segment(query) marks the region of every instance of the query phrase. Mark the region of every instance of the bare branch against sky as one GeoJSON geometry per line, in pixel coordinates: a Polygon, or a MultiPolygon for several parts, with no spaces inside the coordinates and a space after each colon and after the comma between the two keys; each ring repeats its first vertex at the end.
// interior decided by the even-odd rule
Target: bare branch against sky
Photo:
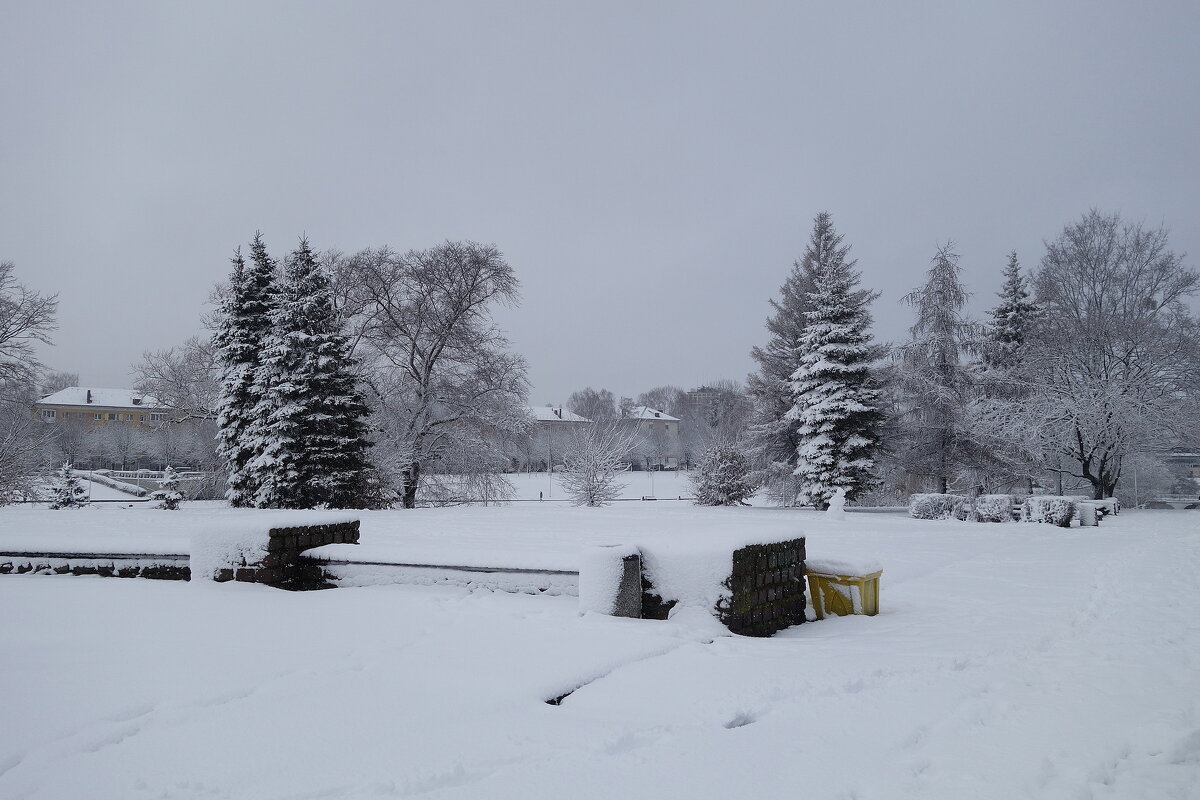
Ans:
{"type": "Polygon", "coordinates": [[[166,349],[201,331],[200,312],[235,247],[262,230],[273,253],[285,254],[304,233],[317,248],[428,248],[448,239],[495,243],[518,274],[524,303],[499,319],[530,366],[534,402],[563,401],[572,390],[591,385],[632,396],[650,387],[746,376],[751,346],[766,341],[762,324],[817,211],[830,210],[863,273],[863,285],[883,292],[874,310],[878,338],[897,339],[912,321],[898,298],[919,281],[935,243],[954,238],[976,313],[993,304],[1009,250],[1034,267],[1046,241],[1091,207],[1170,228],[1172,248],[1200,255],[1200,157],[1196,2],[782,3],[40,3],[0,0],[0,255],[33,290],[59,294],[61,327],[43,360],[94,385],[130,385],[129,367],[144,351],[166,349]]]}

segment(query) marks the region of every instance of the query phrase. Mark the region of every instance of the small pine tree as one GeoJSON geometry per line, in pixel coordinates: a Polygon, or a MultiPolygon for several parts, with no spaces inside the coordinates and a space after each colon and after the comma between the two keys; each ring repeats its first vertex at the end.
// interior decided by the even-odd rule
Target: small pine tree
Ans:
{"type": "Polygon", "coordinates": [[[362,507],[366,470],[366,407],[356,387],[354,364],[340,317],[333,304],[329,279],[317,263],[306,239],[286,262],[270,333],[266,338],[252,394],[260,399],[254,416],[262,422],[251,433],[250,445],[257,454],[246,467],[256,485],[253,505],[273,508],[362,507]]]}
{"type": "Polygon", "coordinates": [[[228,476],[227,498],[233,506],[252,506],[257,486],[247,466],[258,454],[256,448],[261,420],[254,415],[261,399],[256,392],[256,376],[275,304],[277,264],[267,253],[261,234],[256,234],[251,247],[251,264],[247,267],[239,252],[234,256],[229,291],[221,307],[213,342],[221,373],[221,390],[217,412],[217,450],[224,463],[228,476]]]}
{"type": "Polygon", "coordinates": [[[155,508],[167,510],[177,510],[181,501],[185,499],[179,488],[179,480],[178,475],[171,467],[167,465],[159,489],[151,493],[151,499],[159,501],[155,508]]]}
{"type": "Polygon", "coordinates": [[[800,494],[822,510],[839,487],[845,490],[845,497],[852,499],[872,484],[873,453],[879,447],[879,428],[883,420],[879,394],[870,369],[876,348],[869,331],[871,320],[867,305],[875,296],[858,288],[859,275],[854,269],[855,262],[847,259],[849,248],[841,245],[842,237],[826,226],[818,246],[817,289],[809,295],[814,309],[806,313],[807,326],[798,349],[801,364],[792,375],[791,388],[795,400],[786,417],[797,422],[800,437],[794,474],[801,480],[800,494]]]}
{"type": "Polygon", "coordinates": [[[1005,270],[1005,281],[999,293],[1000,302],[991,312],[992,320],[986,331],[982,356],[985,366],[1000,372],[1010,372],[1019,366],[1021,359],[1021,352],[1035,322],[1040,315],[1040,310],[1032,299],[1028,282],[1020,270],[1017,254],[1014,250],[1009,255],[1009,260],[1005,270]]]}
{"type": "Polygon", "coordinates": [[[698,472],[692,479],[696,504],[708,506],[726,506],[743,504],[757,489],[750,480],[750,463],[738,443],[719,439],[705,450],[698,467],[698,472]]]}
{"type": "Polygon", "coordinates": [[[63,464],[58,473],[52,491],[52,501],[48,508],[56,509],[84,507],[87,503],[86,492],[83,487],[80,480],[73,470],[72,466],[69,462],[63,464]]]}

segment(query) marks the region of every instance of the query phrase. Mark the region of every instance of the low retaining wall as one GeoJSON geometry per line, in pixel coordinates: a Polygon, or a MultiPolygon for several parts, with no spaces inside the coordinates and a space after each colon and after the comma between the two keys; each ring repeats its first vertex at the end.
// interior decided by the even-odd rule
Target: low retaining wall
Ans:
{"type": "Polygon", "coordinates": [[[294,526],[268,529],[265,553],[254,559],[240,558],[237,562],[219,568],[211,578],[219,582],[232,581],[258,583],[278,588],[297,591],[334,588],[320,561],[303,556],[304,551],[330,544],[358,544],[360,533],[359,520],[310,526],[294,526]]]}
{"type": "Polygon", "coordinates": [[[46,553],[26,552],[0,553],[0,574],[78,575],[96,575],[102,577],[139,578],[166,580],[190,580],[189,556],[173,554],[46,553]]]}
{"type": "MultiPolygon", "coordinates": [[[[341,543],[358,544],[360,523],[356,521],[320,525],[273,528],[268,530],[258,555],[250,558],[240,557],[236,563],[223,564],[211,574],[195,575],[197,579],[209,578],[218,581],[252,582],[289,590],[306,590],[334,587],[319,562],[302,556],[303,551],[328,544],[341,543]]],[[[0,556],[0,574],[77,575],[96,575],[102,577],[134,577],[171,580],[190,580],[193,576],[193,558],[185,554],[112,553],[2,552],[0,556]]]]}

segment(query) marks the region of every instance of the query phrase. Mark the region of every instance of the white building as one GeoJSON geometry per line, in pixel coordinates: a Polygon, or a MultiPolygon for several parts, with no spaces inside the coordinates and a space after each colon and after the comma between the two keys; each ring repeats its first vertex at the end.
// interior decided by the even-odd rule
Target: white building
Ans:
{"type": "Polygon", "coordinates": [[[680,436],[679,419],[660,410],[641,405],[630,410],[622,419],[636,426],[640,440],[637,456],[642,463],[634,465],[646,469],[677,469],[683,450],[680,436]]]}

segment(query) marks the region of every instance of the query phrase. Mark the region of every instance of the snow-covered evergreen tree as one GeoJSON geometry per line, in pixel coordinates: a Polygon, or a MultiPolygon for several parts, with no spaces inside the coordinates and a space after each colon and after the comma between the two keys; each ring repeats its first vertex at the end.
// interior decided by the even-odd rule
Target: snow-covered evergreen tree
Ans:
{"type": "Polygon", "coordinates": [[[366,477],[366,408],[359,393],[341,317],[333,305],[329,278],[317,263],[307,241],[303,239],[285,264],[270,333],[266,337],[252,393],[260,399],[254,413],[261,423],[249,443],[256,454],[246,467],[256,487],[253,505],[272,508],[361,507],[366,477]]]}
{"type": "Polygon", "coordinates": [[[750,479],[750,463],[738,442],[718,439],[705,450],[696,473],[692,478],[696,504],[709,506],[740,505],[755,492],[755,487],[750,479]]]}
{"type": "Polygon", "coordinates": [[[155,507],[165,510],[178,510],[180,502],[184,501],[184,496],[180,490],[178,474],[168,465],[164,471],[164,475],[159,489],[152,492],[151,499],[159,501],[155,507]]]}
{"type": "Polygon", "coordinates": [[[217,412],[217,448],[228,475],[227,498],[233,506],[253,506],[257,486],[246,465],[259,454],[255,448],[261,441],[261,420],[255,416],[261,398],[256,392],[256,375],[267,334],[271,327],[275,301],[276,262],[268,255],[261,234],[256,234],[251,247],[251,263],[247,266],[238,251],[234,258],[228,293],[221,305],[214,340],[214,347],[221,372],[221,389],[217,412]]]}
{"type": "Polygon", "coordinates": [[[1016,251],[1009,253],[1009,259],[1005,271],[1005,281],[999,293],[1000,302],[991,312],[992,321],[986,330],[982,356],[985,366],[999,372],[1010,372],[1020,364],[1021,352],[1040,313],[1038,307],[1032,298],[1028,282],[1021,272],[1016,251]]]}
{"type": "Polygon", "coordinates": [[[78,476],[74,472],[72,466],[69,462],[63,464],[57,474],[55,483],[52,489],[52,501],[48,508],[54,509],[73,508],[85,506],[87,502],[87,494],[78,476]]]}
{"type": "MultiPolygon", "coordinates": [[[[748,447],[754,466],[752,481],[763,487],[770,500],[785,505],[795,502],[799,483],[794,474],[797,463],[797,449],[800,442],[799,422],[786,416],[795,401],[791,385],[792,376],[800,364],[800,346],[807,323],[806,314],[814,309],[809,295],[817,290],[816,274],[822,250],[833,231],[832,217],[828,212],[822,212],[815,218],[811,237],[803,256],[794,263],[790,274],[781,288],[779,299],[770,301],[773,312],[765,323],[770,337],[765,347],[754,347],[751,354],[760,367],[747,378],[747,391],[754,405],[749,432],[748,447]]],[[[855,299],[865,301],[870,294],[867,290],[858,290],[855,299]]]]}
{"type": "Polygon", "coordinates": [[[910,474],[929,479],[938,493],[945,493],[951,479],[963,469],[972,469],[982,461],[977,446],[964,428],[963,418],[974,394],[973,379],[960,357],[976,349],[979,327],[962,313],[969,295],[960,278],[959,256],[954,250],[954,242],[947,242],[934,256],[925,284],[909,293],[904,299],[917,310],[917,320],[911,328],[911,340],[900,348],[899,374],[902,418],[898,420],[899,440],[894,448],[899,464],[910,474]]]}
{"type": "Polygon", "coordinates": [[[823,510],[839,487],[851,499],[870,485],[882,416],[879,406],[880,394],[874,382],[870,367],[877,351],[869,331],[871,320],[867,306],[875,295],[858,288],[860,275],[854,268],[856,262],[847,258],[849,248],[842,245],[842,236],[836,233],[827,215],[821,215],[815,227],[813,243],[816,289],[808,294],[812,309],[804,313],[807,323],[797,350],[800,363],[791,376],[790,387],[794,401],[785,418],[796,423],[799,437],[795,474],[800,480],[799,495],[823,510]]]}

